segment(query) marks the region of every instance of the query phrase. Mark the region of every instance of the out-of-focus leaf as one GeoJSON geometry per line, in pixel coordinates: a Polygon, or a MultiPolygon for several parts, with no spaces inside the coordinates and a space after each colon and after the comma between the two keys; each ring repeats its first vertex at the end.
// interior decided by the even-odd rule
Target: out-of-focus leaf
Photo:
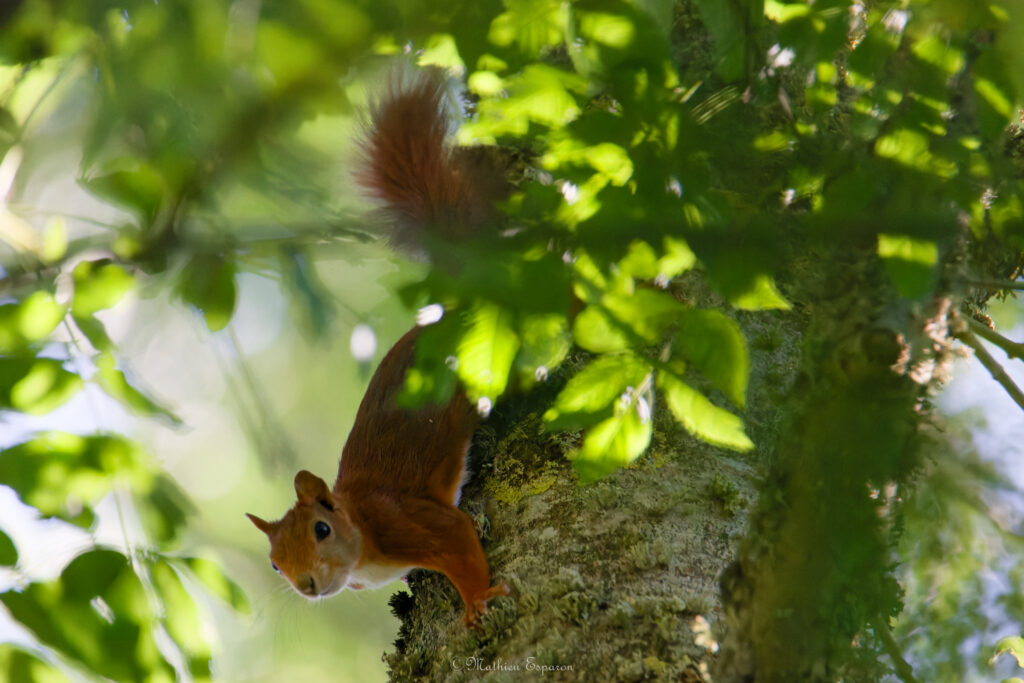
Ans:
{"type": "Polygon", "coordinates": [[[744,432],[742,420],[731,413],[712,404],[706,397],[668,372],[658,372],[658,384],[674,417],[691,433],[703,440],[714,445],[738,451],[747,451],[753,448],[753,444],[744,432]]]}
{"type": "Polygon", "coordinates": [[[515,356],[519,346],[519,339],[515,332],[513,315],[502,308],[490,303],[480,303],[470,315],[469,325],[457,347],[458,368],[457,372],[469,397],[475,401],[484,397],[495,400],[504,392],[515,356]]]}
{"type": "Polygon", "coordinates": [[[157,558],[151,565],[151,575],[156,591],[160,596],[165,608],[162,621],[171,637],[187,660],[187,667],[192,676],[198,679],[209,679],[211,653],[209,647],[201,636],[201,623],[199,611],[193,598],[185,589],[174,568],[163,558],[157,558]]]}
{"type": "Polygon", "coordinates": [[[631,243],[625,257],[618,262],[618,267],[621,272],[639,279],[652,280],[660,278],[670,279],[691,268],[696,263],[696,257],[683,240],[669,237],[664,239],[665,253],[659,257],[652,246],[648,243],[637,239],[631,243]]]}
{"type": "Polygon", "coordinates": [[[515,42],[524,54],[533,55],[539,54],[544,48],[563,43],[568,19],[568,8],[564,3],[553,0],[505,0],[507,11],[494,18],[489,31],[489,41],[498,46],[508,46],[515,42]]]}
{"type": "Polygon", "coordinates": [[[73,316],[84,318],[90,317],[98,311],[109,308],[117,304],[135,283],[133,277],[120,266],[105,259],[94,261],[83,261],[76,266],[73,272],[74,294],[72,305],[73,316]]]}
{"type": "Polygon", "coordinates": [[[573,323],[573,337],[578,345],[587,350],[600,353],[626,350],[631,344],[631,339],[626,329],[621,325],[616,323],[609,312],[599,305],[592,305],[587,307],[577,315],[573,323]]]}
{"type": "Polygon", "coordinates": [[[639,387],[650,370],[650,365],[632,353],[603,356],[595,360],[570,379],[544,417],[549,429],[562,430],[589,426],[609,416],[614,409],[616,401],[632,387],[639,387]]]}
{"type": "Polygon", "coordinates": [[[730,302],[739,309],[752,311],[767,310],[789,310],[791,306],[778,290],[772,278],[766,274],[755,275],[747,290],[736,293],[730,298],[730,302]]]}
{"type": "Polygon", "coordinates": [[[69,400],[82,386],[82,380],[79,376],[64,369],[61,360],[46,358],[18,357],[0,357],[0,408],[11,408],[31,414],[46,414],[69,400]]]}
{"type": "Polygon", "coordinates": [[[569,352],[570,342],[566,316],[555,314],[535,314],[522,317],[518,326],[522,346],[516,358],[516,366],[522,381],[528,385],[534,381],[543,380],[549,372],[558,366],[569,352]]]}
{"type": "Polygon", "coordinates": [[[334,313],[330,301],[330,295],[317,275],[314,265],[308,254],[297,250],[283,250],[280,260],[285,281],[289,286],[288,290],[296,302],[301,305],[302,316],[314,338],[323,338],[331,328],[331,322],[334,313]]]}
{"type": "Polygon", "coordinates": [[[214,595],[228,603],[237,611],[244,613],[250,613],[250,605],[240,586],[224,573],[216,563],[202,558],[189,557],[180,559],[201,583],[214,595]]]}
{"type": "Polygon", "coordinates": [[[938,247],[934,240],[919,239],[904,235],[889,234],[881,233],[878,238],[878,254],[882,259],[891,278],[902,296],[911,299],[923,297],[929,293],[937,282],[938,247]]]}
{"type": "Polygon", "coordinates": [[[167,545],[176,541],[185,526],[188,515],[194,512],[193,505],[175,482],[165,475],[157,474],[151,488],[142,493],[142,504],[138,505],[139,515],[144,528],[151,538],[159,545],[167,545]]]}
{"type": "Polygon", "coordinates": [[[639,288],[631,296],[611,295],[604,298],[602,304],[618,321],[625,323],[632,332],[643,341],[650,343],[659,342],[667,328],[678,320],[679,315],[686,309],[681,303],[665,292],[653,289],[639,288]]]}
{"type": "Polygon", "coordinates": [[[12,540],[4,533],[0,530],[0,566],[12,566],[16,564],[18,557],[17,550],[12,540]]]}
{"type": "Polygon", "coordinates": [[[717,310],[687,310],[682,316],[677,338],[683,357],[715,384],[737,407],[744,408],[749,370],[749,358],[742,332],[735,322],[717,310]]]}
{"type": "Polygon", "coordinates": [[[117,369],[114,357],[108,353],[101,353],[96,357],[95,362],[97,369],[95,380],[106,393],[139,415],[148,416],[162,416],[168,418],[175,424],[182,423],[179,418],[131,385],[121,370],[117,369]]]}
{"type": "Polygon", "coordinates": [[[155,672],[169,680],[174,676],[173,670],[160,654],[153,639],[154,618],[141,583],[123,554],[109,550],[93,550],[78,557],[65,568],[59,580],[43,584],[32,584],[23,592],[8,592],[0,595],[0,600],[16,620],[30,630],[41,642],[100,676],[116,680],[147,681],[155,672]]]}
{"type": "Polygon", "coordinates": [[[737,80],[742,76],[744,67],[746,38],[745,26],[735,3],[716,0],[697,0],[695,4],[703,21],[712,35],[716,72],[726,82],[737,80]]]}
{"type": "Polygon", "coordinates": [[[70,680],[56,667],[38,658],[33,654],[10,644],[0,644],[0,679],[16,683],[65,683],[70,680]]]}
{"type": "Polygon", "coordinates": [[[99,176],[84,179],[80,182],[92,193],[103,199],[109,200],[136,211],[140,216],[148,218],[155,216],[166,192],[166,184],[158,168],[134,157],[121,157],[107,163],[99,176]]]}
{"type": "Polygon", "coordinates": [[[1020,636],[1009,636],[1001,639],[997,642],[993,656],[993,660],[1005,653],[1011,654],[1016,660],[1018,667],[1024,668],[1024,637],[1020,636]]]}
{"type": "Polygon", "coordinates": [[[12,487],[24,502],[36,508],[44,516],[55,516],[82,526],[88,526],[92,521],[91,506],[120,483],[131,487],[137,495],[144,495],[152,488],[153,474],[145,457],[136,444],[120,436],[109,435],[85,437],[62,432],[49,432],[22,443],[0,451],[0,483],[12,487]]]}
{"type": "MultiPolygon", "coordinates": [[[[645,450],[650,441],[652,430],[652,423],[649,413],[649,407],[641,408],[636,405],[628,405],[624,410],[587,430],[582,447],[573,459],[573,464],[579,475],[581,483],[589,483],[615,470],[630,464],[645,450]]],[[[639,401],[644,399],[633,399],[639,401]]]]}
{"type": "Polygon", "coordinates": [[[76,326],[94,348],[100,351],[112,351],[114,348],[114,344],[106,331],[106,327],[98,318],[91,316],[79,316],[73,315],[72,318],[76,326]]]}
{"type": "Polygon", "coordinates": [[[197,254],[186,266],[178,277],[177,291],[183,301],[190,304],[203,313],[208,328],[214,332],[221,330],[229,323],[235,309],[237,295],[235,278],[236,270],[233,263],[217,255],[207,254],[197,254]]]}
{"type": "Polygon", "coordinates": [[[52,294],[41,290],[33,293],[20,303],[0,304],[0,353],[10,353],[24,348],[31,344],[44,340],[63,319],[66,312],[65,307],[57,304],[52,294]]]}

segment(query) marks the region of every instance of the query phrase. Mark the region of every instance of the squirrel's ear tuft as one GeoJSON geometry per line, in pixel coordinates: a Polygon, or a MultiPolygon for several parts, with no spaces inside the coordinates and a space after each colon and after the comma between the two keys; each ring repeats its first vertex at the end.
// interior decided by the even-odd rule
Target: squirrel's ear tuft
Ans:
{"type": "Polygon", "coordinates": [[[273,524],[247,512],[246,515],[255,526],[266,534],[270,536],[273,524]]]}
{"type": "Polygon", "coordinates": [[[306,504],[312,504],[318,500],[330,500],[330,492],[325,482],[320,478],[305,470],[301,470],[295,477],[294,484],[299,503],[306,504]]]}

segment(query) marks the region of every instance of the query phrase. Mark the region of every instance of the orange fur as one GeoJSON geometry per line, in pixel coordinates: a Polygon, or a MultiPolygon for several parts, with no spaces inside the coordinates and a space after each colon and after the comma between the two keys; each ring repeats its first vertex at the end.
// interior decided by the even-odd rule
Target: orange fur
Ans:
{"type": "Polygon", "coordinates": [[[271,561],[300,594],[310,598],[328,597],[347,586],[358,589],[397,578],[415,566],[442,572],[452,581],[466,605],[465,624],[473,625],[484,611],[490,598],[508,593],[508,585],[491,586],[488,564],[471,518],[452,504],[463,477],[465,453],[478,419],[462,392],[458,392],[445,406],[426,406],[412,412],[395,403],[412,359],[418,329],[411,330],[391,349],[372,378],[343,451],[337,479],[333,489],[305,470],[296,476],[297,503],[276,523],[249,516],[271,541],[271,561]],[[326,524],[330,534],[319,540],[316,535],[316,524],[326,524]]]}

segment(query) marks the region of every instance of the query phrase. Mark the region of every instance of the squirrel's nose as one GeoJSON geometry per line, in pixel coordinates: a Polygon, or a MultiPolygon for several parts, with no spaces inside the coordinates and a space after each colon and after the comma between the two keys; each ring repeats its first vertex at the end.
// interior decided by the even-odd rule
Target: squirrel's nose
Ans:
{"type": "Polygon", "coordinates": [[[302,593],[307,596],[314,597],[318,595],[316,581],[312,574],[307,573],[298,577],[297,586],[302,593]]]}

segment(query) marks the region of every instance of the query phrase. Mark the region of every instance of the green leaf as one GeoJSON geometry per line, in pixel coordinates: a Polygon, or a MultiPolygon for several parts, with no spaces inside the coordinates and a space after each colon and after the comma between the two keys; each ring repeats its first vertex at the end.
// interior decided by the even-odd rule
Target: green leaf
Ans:
{"type": "Polygon", "coordinates": [[[188,515],[194,512],[194,508],[187,497],[174,481],[164,474],[157,473],[151,488],[143,491],[138,506],[139,515],[145,530],[153,540],[161,546],[165,546],[175,542],[185,527],[188,515]]]}
{"type": "Polygon", "coordinates": [[[154,675],[170,679],[174,676],[173,669],[161,656],[153,638],[153,614],[141,583],[124,555],[110,550],[93,550],[77,557],[66,567],[58,580],[43,584],[32,584],[22,592],[8,592],[0,595],[0,600],[16,620],[30,630],[40,642],[99,676],[115,680],[149,681],[154,675]]]}
{"type": "Polygon", "coordinates": [[[100,351],[110,351],[114,349],[114,344],[107,333],[105,326],[99,319],[91,316],[79,316],[73,315],[72,318],[79,331],[86,337],[91,345],[96,349],[100,351]]]}
{"type": "Polygon", "coordinates": [[[563,430],[589,426],[611,415],[617,400],[632,387],[640,387],[650,370],[650,365],[632,353],[600,356],[570,379],[559,394],[551,408],[545,413],[544,419],[550,430],[563,430]]]}
{"type": "Polygon", "coordinates": [[[756,275],[752,280],[747,290],[733,294],[730,298],[730,302],[739,309],[751,311],[768,310],[789,310],[792,306],[778,290],[772,278],[766,274],[761,273],[756,275]]]}
{"type": "Polygon", "coordinates": [[[1020,636],[1009,636],[1001,639],[996,643],[993,659],[1000,657],[1003,653],[1009,653],[1016,659],[1018,667],[1024,668],[1024,637],[1020,636]]]}
{"type": "Polygon", "coordinates": [[[882,259],[891,278],[902,296],[909,299],[921,298],[930,293],[937,282],[938,246],[933,240],[924,240],[902,235],[880,233],[878,237],[878,254],[882,259]]]}
{"type": "Polygon", "coordinates": [[[114,357],[108,353],[100,353],[95,360],[97,371],[95,379],[98,384],[108,395],[117,400],[135,413],[144,416],[162,416],[168,418],[175,424],[181,424],[181,420],[168,410],[155,402],[130,384],[122,371],[116,368],[114,357]]]}
{"type": "Polygon", "coordinates": [[[82,179],[81,184],[92,193],[101,198],[135,210],[141,217],[150,218],[156,216],[166,192],[166,184],[159,169],[135,157],[126,156],[115,159],[105,164],[101,176],[82,179]]]}
{"type": "Polygon", "coordinates": [[[523,54],[536,55],[546,48],[560,44],[564,41],[568,18],[568,7],[563,3],[556,0],[505,0],[504,4],[508,11],[499,15],[492,21],[489,31],[489,39],[492,44],[503,47],[516,43],[523,54]]]}
{"type": "Polygon", "coordinates": [[[745,56],[745,47],[746,33],[744,24],[734,3],[720,0],[697,0],[695,4],[705,25],[713,38],[713,51],[716,73],[727,82],[737,80],[743,75],[745,56]]]}
{"type": "Polygon", "coordinates": [[[0,566],[12,566],[17,563],[18,555],[16,547],[10,537],[0,530],[0,566]]]}
{"type": "Polygon", "coordinates": [[[677,338],[683,357],[703,374],[739,408],[744,408],[749,371],[749,356],[743,335],[737,323],[718,310],[686,310],[682,316],[677,338]]]}
{"type": "Polygon", "coordinates": [[[648,446],[652,432],[652,423],[647,406],[645,414],[641,415],[641,411],[637,405],[630,405],[622,413],[613,416],[587,430],[582,447],[573,459],[573,464],[579,475],[581,483],[589,483],[633,462],[648,446]]]}
{"type": "Polygon", "coordinates": [[[576,343],[582,348],[592,352],[601,353],[625,350],[631,346],[631,339],[626,329],[621,325],[616,323],[609,312],[599,305],[590,305],[578,314],[573,323],[573,336],[576,343]]]}
{"type": "Polygon", "coordinates": [[[198,580],[214,595],[232,606],[235,610],[246,614],[250,612],[250,604],[240,586],[224,573],[216,563],[200,558],[191,557],[180,559],[198,580]]]}
{"type": "Polygon", "coordinates": [[[20,683],[67,683],[70,679],[55,666],[40,659],[33,652],[28,652],[10,644],[0,644],[0,679],[20,683]]]}
{"type": "Polygon", "coordinates": [[[147,460],[136,444],[120,436],[82,436],[61,432],[49,432],[22,443],[0,451],[0,482],[14,489],[25,503],[34,507],[44,516],[53,516],[87,527],[92,521],[91,506],[119,484],[130,486],[137,495],[143,496],[152,488],[153,472],[147,460]]]}
{"type": "Polygon", "coordinates": [[[731,413],[714,405],[702,394],[667,372],[658,372],[658,384],[665,396],[670,410],[676,419],[692,434],[705,441],[714,445],[742,452],[752,449],[754,445],[744,432],[742,420],[731,413]]]}
{"type": "Polygon", "coordinates": [[[458,367],[457,372],[470,398],[474,401],[484,397],[494,400],[506,390],[509,374],[520,343],[513,326],[514,318],[512,314],[499,306],[489,303],[479,303],[471,315],[468,326],[457,346],[458,367]]]}
{"type": "Polygon", "coordinates": [[[522,382],[528,386],[532,382],[542,380],[561,363],[568,353],[570,346],[570,339],[565,316],[556,314],[535,314],[522,317],[519,323],[519,335],[522,345],[516,359],[516,366],[522,382]]]}
{"type": "Polygon", "coordinates": [[[678,301],[664,291],[644,288],[639,288],[630,295],[611,294],[603,298],[602,304],[611,314],[615,320],[626,325],[630,331],[645,342],[654,343],[661,341],[665,331],[669,326],[678,321],[680,314],[687,309],[678,301]]]}
{"type": "Polygon", "coordinates": [[[67,309],[56,302],[52,294],[43,290],[35,292],[19,303],[0,304],[0,353],[11,353],[47,338],[50,334],[63,319],[67,309]]]}
{"type": "Polygon", "coordinates": [[[177,289],[180,298],[203,313],[207,326],[212,333],[221,330],[230,322],[235,308],[237,295],[235,279],[236,271],[234,264],[218,255],[208,254],[195,255],[179,275],[177,289]]]}
{"type": "Polygon", "coordinates": [[[64,369],[62,361],[48,358],[34,358],[0,357],[0,408],[9,407],[26,413],[35,415],[48,413],[69,400],[83,385],[81,377],[64,369]]]}
{"type": "Polygon", "coordinates": [[[158,558],[150,564],[150,573],[154,586],[165,608],[162,621],[169,634],[187,660],[187,666],[192,676],[201,679],[209,679],[211,653],[209,645],[201,638],[201,618],[196,603],[185,589],[174,567],[164,558],[158,558]]]}
{"type": "Polygon", "coordinates": [[[617,263],[619,271],[637,279],[652,280],[659,278],[670,279],[691,268],[696,263],[696,257],[683,240],[669,237],[664,239],[665,253],[660,257],[649,243],[635,239],[630,245],[625,256],[617,263]]]}
{"type": "Polygon", "coordinates": [[[74,285],[74,296],[72,304],[72,312],[75,317],[88,318],[98,311],[112,307],[118,303],[134,284],[134,278],[120,266],[105,259],[94,261],[83,261],[76,266],[72,274],[74,285]]]}

